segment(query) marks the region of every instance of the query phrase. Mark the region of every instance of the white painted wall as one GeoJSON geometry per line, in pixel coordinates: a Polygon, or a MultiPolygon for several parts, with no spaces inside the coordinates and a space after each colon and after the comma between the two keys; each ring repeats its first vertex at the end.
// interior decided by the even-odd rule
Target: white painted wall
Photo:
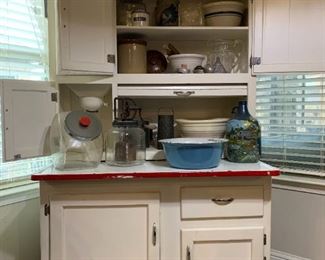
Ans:
{"type": "Polygon", "coordinates": [[[31,199],[24,201],[0,207],[0,260],[40,260],[39,214],[39,199],[31,199]]]}
{"type": "Polygon", "coordinates": [[[303,192],[273,188],[272,199],[272,235],[271,247],[275,250],[291,254],[296,256],[313,260],[325,260],[325,195],[307,193],[303,192]]]}

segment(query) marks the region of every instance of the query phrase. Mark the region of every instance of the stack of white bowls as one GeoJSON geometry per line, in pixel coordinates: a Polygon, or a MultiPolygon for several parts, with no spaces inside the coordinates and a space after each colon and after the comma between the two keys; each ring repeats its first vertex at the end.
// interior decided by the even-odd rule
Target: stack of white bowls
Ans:
{"type": "Polygon", "coordinates": [[[219,138],[223,138],[225,133],[226,128],[226,124],[229,119],[230,118],[214,118],[216,119],[198,120],[180,119],[176,119],[176,123],[177,122],[181,132],[182,137],[202,137],[219,138]]]}
{"type": "Polygon", "coordinates": [[[241,22],[245,7],[244,3],[237,1],[217,1],[209,3],[203,5],[203,11],[205,19],[206,26],[239,26],[241,22]]]}

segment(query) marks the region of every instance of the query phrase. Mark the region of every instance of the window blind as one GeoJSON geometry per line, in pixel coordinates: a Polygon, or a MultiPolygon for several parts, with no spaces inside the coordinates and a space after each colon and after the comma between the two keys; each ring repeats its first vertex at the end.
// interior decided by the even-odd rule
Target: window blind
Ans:
{"type": "Polygon", "coordinates": [[[260,76],[257,80],[257,96],[256,105],[257,117],[261,125],[262,133],[262,159],[289,172],[310,174],[325,177],[325,93],[324,89],[325,79],[325,74],[313,74],[311,75],[284,75],[260,76]]]}
{"type": "MultiPolygon", "coordinates": [[[[39,80],[48,80],[48,63],[47,20],[44,16],[44,0],[0,0],[0,78],[12,79],[39,80]]],[[[52,165],[52,157],[46,157],[10,162],[3,162],[1,116],[0,112],[0,183],[15,181],[28,178],[33,173],[38,172],[51,165],[52,165]]]]}
{"type": "Polygon", "coordinates": [[[44,80],[48,80],[48,64],[47,19],[44,18],[44,0],[0,0],[0,78],[15,79],[44,80]]]}

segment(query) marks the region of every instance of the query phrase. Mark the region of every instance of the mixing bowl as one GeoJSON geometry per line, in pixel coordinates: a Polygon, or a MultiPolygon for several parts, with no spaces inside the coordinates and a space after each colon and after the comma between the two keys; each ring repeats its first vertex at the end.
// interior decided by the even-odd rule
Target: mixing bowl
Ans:
{"type": "Polygon", "coordinates": [[[212,138],[176,138],[172,139],[164,139],[159,141],[163,144],[165,155],[168,162],[172,167],[184,169],[204,169],[213,168],[218,166],[223,152],[223,144],[228,141],[226,139],[212,138]]]}
{"type": "Polygon", "coordinates": [[[206,57],[205,55],[197,54],[176,54],[168,57],[169,63],[170,61],[171,71],[173,72],[177,72],[178,69],[185,69],[189,70],[190,73],[192,73],[195,67],[198,66],[202,66],[202,64],[204,60],[206,57]]]}

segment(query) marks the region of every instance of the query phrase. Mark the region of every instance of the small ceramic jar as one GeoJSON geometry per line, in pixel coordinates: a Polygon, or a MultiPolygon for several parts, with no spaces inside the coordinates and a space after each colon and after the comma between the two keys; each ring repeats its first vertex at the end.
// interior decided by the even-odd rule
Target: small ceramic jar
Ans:
{"type": "Polygon", "coordinates": [[[132,26],[149,26],[149,15],[146,11],[146,10],[142,8],[138,8],[133,11],[131,17],[132,22],[132,26]]]}
{"type": "Polygon", "coordinates": [[[119,73],[146,73],[147,71],[146,43],[144,40],[136,39],[121,39],[118,43],[118,69],[119,73]]]}

